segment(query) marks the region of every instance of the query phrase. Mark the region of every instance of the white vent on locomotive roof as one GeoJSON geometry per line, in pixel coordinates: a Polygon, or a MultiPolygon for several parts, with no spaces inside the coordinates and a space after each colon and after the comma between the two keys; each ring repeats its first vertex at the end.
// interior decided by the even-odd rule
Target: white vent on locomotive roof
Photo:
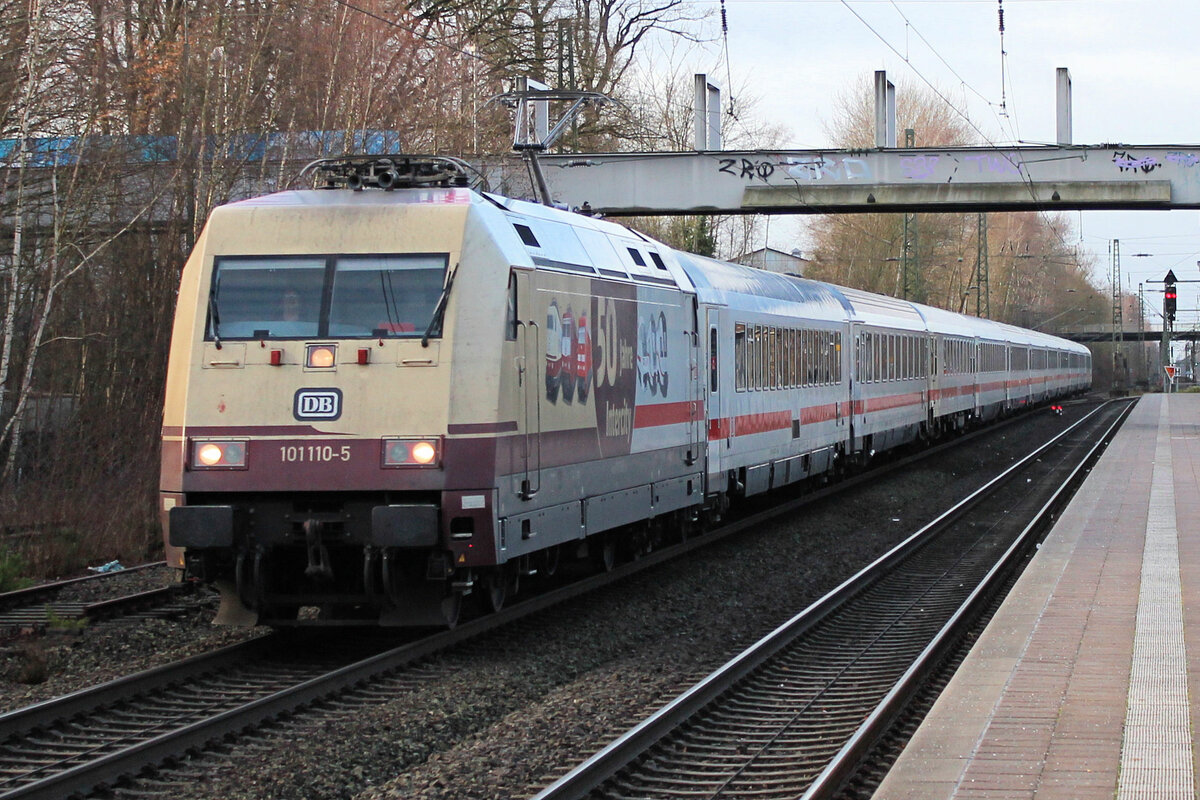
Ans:
{"type": "Polygon", "coordinates": [[[542,219],[534,220],[525,218],[520,222],[513,220],[513,224],[526,247],[532,250],[537,250],[534,254],[535,262],[543,266],[578,272],[594,273],[593,260],[582,244],[573,226],[542,219]]]}

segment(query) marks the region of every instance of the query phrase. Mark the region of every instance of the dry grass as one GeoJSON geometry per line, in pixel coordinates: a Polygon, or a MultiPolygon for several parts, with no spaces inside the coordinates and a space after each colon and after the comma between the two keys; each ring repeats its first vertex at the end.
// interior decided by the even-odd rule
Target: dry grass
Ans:
{"type": "Polygon", "coordinates": [[[79,573],[87,566],[101,564],[115,559],[127,564],[142,563],[162,551],[153,485],[144,480],[123,480],[111,476],[65,485],[63,480],[37,480],[24,483],[0,497],[0,517],[5,520],[6,533],[0,556],[19,564],[23,577],[38,579],[58,577],[79,573]]]}

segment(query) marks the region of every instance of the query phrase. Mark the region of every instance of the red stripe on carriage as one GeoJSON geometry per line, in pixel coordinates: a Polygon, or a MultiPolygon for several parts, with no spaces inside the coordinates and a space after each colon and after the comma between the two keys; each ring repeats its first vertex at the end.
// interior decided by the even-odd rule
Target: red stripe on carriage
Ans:
{"type": "Polygon", "coordinates": [[[735,436],[749,435],[783,429],[790,429],[792,424],[791,411],[779,411],[736,416],[733,421],[733,432],[735,436]]]}
{"type": "Polygon", "coordinates": [[[830,403],[828,404],[802,408],[800,414],[800,421],[801,425],[812,424],[834,420],[838,417],[837,408],[838,403],[830,403]]]}
{"type": "Polygon", "coordinates": [[[693,408],[696,408],[696,418],[701,418],[703,411],[691,402],[690,401],[635,406],[634,428],[638,429],[690,422],[693,418],[693,408]]]}

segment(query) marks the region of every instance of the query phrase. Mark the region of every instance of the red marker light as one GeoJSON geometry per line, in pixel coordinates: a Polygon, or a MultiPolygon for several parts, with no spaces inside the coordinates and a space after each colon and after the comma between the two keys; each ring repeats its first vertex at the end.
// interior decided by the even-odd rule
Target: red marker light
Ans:
{"type": "Polygon", "coordinates": [[[274,349],[270,353],[270,365],[275,366],[280,366],[282,363],[282,350],[274,349]]]}
{"type": "Polygon", "coordinates": [[[357,352],[357,363],[361,365],[365,365],[369,363],[370,353],[370,348],[359,348],[357,352]]]}

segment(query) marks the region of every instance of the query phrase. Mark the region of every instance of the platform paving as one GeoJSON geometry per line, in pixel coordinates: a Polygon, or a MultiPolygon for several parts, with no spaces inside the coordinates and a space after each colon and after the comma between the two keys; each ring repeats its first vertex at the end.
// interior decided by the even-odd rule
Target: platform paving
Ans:
{"type": "Polygon", "coordinates": [[[1200,394],[1145,395],[1101,458],[874,796],[878,800],[959,798],[975,800],[1196,798],[1196,754],[1191,734],[1200,713],[1200,394]]]}

